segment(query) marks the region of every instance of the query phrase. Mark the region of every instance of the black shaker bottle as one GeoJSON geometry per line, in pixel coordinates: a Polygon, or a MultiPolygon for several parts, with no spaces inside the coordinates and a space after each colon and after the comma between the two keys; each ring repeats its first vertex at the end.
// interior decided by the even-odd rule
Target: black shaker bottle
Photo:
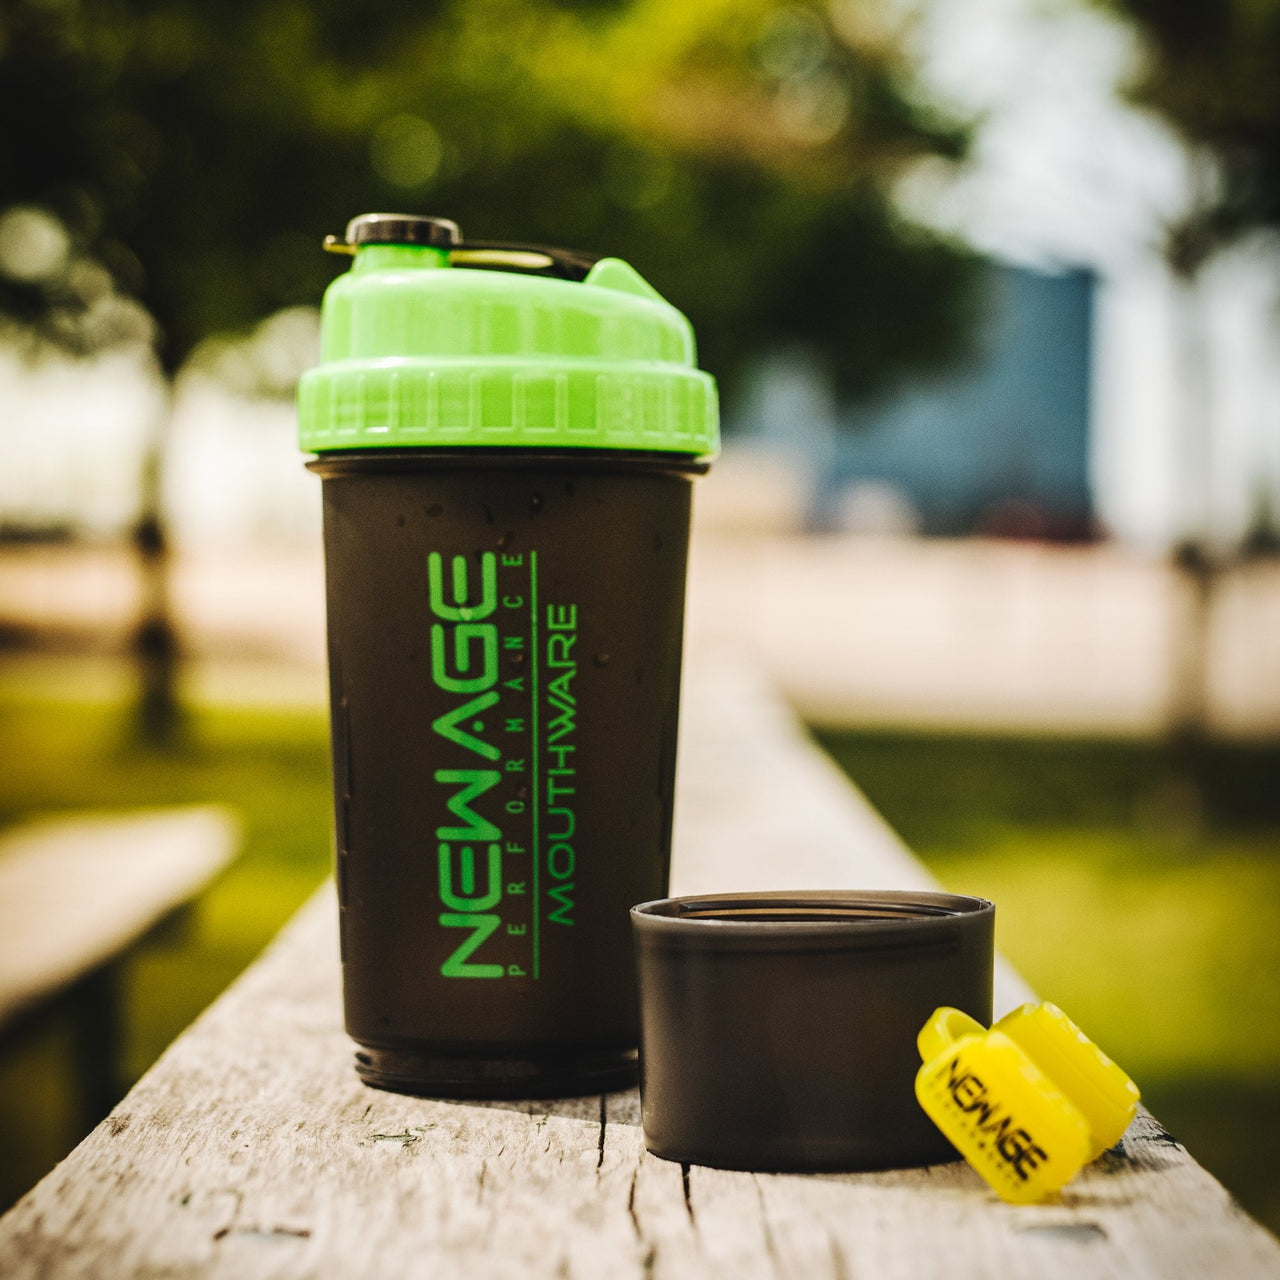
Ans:
{"type": "Polygon", "coordinates": [[[374,1086],[444,1097],[549,1097],[624,1087],[636,1079],[637,1016],[629,907],[667,893],[691,480],[706,469],[718,443],[715,383],[696,367],[690,325],[624,262],[542,250],[464,244],[455,225],[442,219],[370,214],[354,220],[337,246],[355,259],[324,296],[321,362],[299,386],[300,439],[323,483],[337,873],[346,1020],[362,1078],[374,1086]]]}

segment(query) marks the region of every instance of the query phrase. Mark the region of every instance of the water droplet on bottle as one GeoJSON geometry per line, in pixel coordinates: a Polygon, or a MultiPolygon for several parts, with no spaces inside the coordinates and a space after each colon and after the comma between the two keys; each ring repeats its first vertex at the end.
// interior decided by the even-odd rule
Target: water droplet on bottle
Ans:
{"type": "Polygon", "coordinates": [[[429,505],[424,510],[426,515],[433,518],[443,515],[443,506],[437,503],[429,505]]]}
{"type": "Polygon", "coordinates": [[[604,667],[608,665],[611,659],[610,654],[603,652],[595,655],[594,662],[597,667],[604,667]]]}
{"type": "Polygon", "coordinates": [[[529,511],[531,515],[536,515],[541,511],[544,505],[544,499],[542,495],[538,494],[533,494],[529,501],[529,511]]]}

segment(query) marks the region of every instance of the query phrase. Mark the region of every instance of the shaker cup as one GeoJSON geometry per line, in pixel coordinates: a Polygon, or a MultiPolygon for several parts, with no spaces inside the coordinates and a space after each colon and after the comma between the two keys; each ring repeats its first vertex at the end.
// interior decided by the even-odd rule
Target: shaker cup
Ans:
{"type": "Polygon", "coordinates": [[[354,219],[333,247],[355,258],[324,295],[321,362],[299,384],[300,441],[323,485],[337,875],[346,1022],[362,1079],[374,1086],[441,1097],[553,1097],[625,1087],[635,1082],[638,1021],[628,908],[667,893],[691,480],[705,471],[719,444],[715,382],[696,367],[691,326],[626,263],[554,251],[467,243],[446,219],[371,214],[354,219]]]}

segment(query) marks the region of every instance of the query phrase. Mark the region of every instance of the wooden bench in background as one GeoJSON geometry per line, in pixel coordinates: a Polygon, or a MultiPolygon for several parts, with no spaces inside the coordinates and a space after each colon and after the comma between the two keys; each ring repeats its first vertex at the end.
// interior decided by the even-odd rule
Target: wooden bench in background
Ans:
{"type": "MultiPolygon", "coordinates": [[[[476,1280],[780,1278],[799,1280],[1076,1280],[1253,1280],[1280,1275],[1280,1248],[1148,1113],[1141,1113],[1121,1143],[1081,1175],[1056,1202],[1027,1208],[1003,1205],[964,1164],[849,1175],[759,1175],[680,1166],[644,1152],[636,1092],[548,1103],[450,1103],[373,1091],[358,1084],[341,1024],[335,902],[326,887],[236,984],[194,1024],[80,1147],[0,1222],[0,1273],[10,1280],[145,1276],[216,1277],[232,1280],[476,1280]]],[[[672,890],[688,892],[787,887],[923,887],[928,875],[752,672],[701,654],[688,672],[672,890]]],[[[997,1012],[1025,998],[1026,987],[1005,967],[997,979],[997,1012]]]]}
{"type": "Polygon", "coordinates": [[[34,822],[0,836],[0,1039],[11,1039],[34,1020],[64,1010],[71,1016],[77,1098],[84,1131],[107,1113],[124,1092],[120,1068],[120,962],[141,939],[183,911],[229,862],[237,846],[237,826],[228,811],[211,805],[124,813],[80,815],[34,822]]]}

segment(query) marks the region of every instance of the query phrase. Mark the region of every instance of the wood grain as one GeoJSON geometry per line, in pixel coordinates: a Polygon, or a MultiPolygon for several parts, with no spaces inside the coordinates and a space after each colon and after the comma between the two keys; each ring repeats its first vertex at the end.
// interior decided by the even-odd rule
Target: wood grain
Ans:
{"type": "MultiPolygon", "coordinates": [[[[1105,1280],[1280,1276],[1280,1245],[1232,1204],[1223,1189],[1144,1113],[1117,1147],[1076,1181],[1057,1203],[1028,1209],[1002,1205],[962,1164],[862,1175],[758,1175],[681,1167],[645,1153],[634,1092],[551,1103],[445,1103],[371,1091],[357,1083],[340,1023],[335,910],[328,888],[313,900],[265,955],[174,1045],[95,1133],[0,1223],[0,1275],[10,1279],[222,1276],[239,1280],[490,1278],[817,1280],[1088,1276],[1105,1280]]],[[[721,663],[692,671],[681,777],[677,885],[686,890],[762,887],[920,885],[918,867],[752,676],[721,663]]]]}

